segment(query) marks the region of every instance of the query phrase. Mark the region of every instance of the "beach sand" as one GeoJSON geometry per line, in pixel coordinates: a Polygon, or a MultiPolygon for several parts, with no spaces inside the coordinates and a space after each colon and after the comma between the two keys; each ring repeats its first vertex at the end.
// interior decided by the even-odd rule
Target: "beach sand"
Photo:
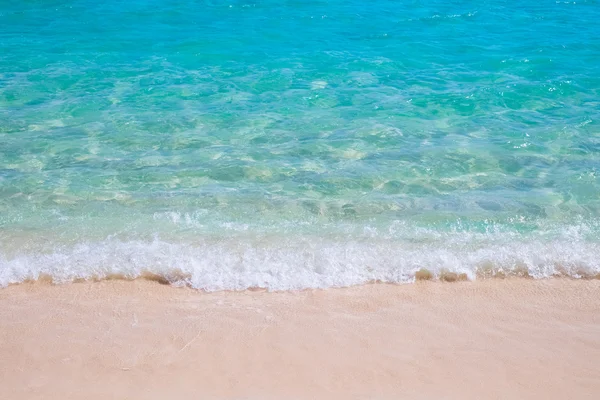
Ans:
{"type": "Polygon", "coordinates": [[[0,290],[0,399],[424,399],[600,399],[600,281],[506,279],[455,283],[425,282],[405,285],[374,284],[351,288],[273,293],[258,291],[204,293],[186,288],[176,288],[145,280],[54,285],[38,283],[11,286],[0,290]]]}

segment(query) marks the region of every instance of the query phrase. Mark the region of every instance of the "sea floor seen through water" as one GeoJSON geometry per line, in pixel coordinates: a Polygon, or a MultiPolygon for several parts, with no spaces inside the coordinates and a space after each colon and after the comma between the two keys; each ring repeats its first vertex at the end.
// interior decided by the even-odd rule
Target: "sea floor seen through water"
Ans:
{"type": "Polygon", "coordinates": [[[410,282],[426,270],[434,277],[546,276],[595,277],[600,273],[600,6],[594,0],[572,2],[440,1],[316,1],[68,0],[5,2],[0,6],[0,286],[48,276],[57,282],[120,276],[157,275],[171,282],[208,290],[260,287],[276,290],[354,285],[372,281],[410,282]]]}

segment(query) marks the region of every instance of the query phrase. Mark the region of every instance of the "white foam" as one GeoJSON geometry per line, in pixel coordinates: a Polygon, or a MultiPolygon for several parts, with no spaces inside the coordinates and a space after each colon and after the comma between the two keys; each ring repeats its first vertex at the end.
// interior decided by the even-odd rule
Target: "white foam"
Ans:
{"type": "Polygon", "coordinates": [[[56,247],[53,251],[31,251],[10,257],[0,255],[0,285],[4,286],[30,279],[36,280],[42,275],[48,275],[60,283],[81,279],[101,279],[115,274],[133,278],[149,273],[163,276],[178,283],[210,291],[227,289],[239,290],[255,287],[279,290],[349,286],[374,281],[402,283],[414,281],[415,272],[425,267],[435,275],[445,271],[465,274],[471,279],[488,274],[526,274],[535,278],[565,275],[577,278],[600,274],[600,244],[584,241],[540,241],[496,243],[492,240],[475,245],[462,241],[436,241],[425,243],[368,240],[354,241],[330,241],[319,238],[305,238],[261,240],[256,239],[200,240],[194,243],[171,243],[157,239],[150,241],[123,241],[108,239],[98,242],[56,247]]]}

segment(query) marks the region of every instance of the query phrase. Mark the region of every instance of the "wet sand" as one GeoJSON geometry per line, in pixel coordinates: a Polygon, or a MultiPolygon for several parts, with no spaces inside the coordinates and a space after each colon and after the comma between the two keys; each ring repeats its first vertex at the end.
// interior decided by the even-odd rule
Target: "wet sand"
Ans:
{"type": "Polygon", "coordinates": [[[109,281],[55,286],[39,283],[11,286],[0,291],[0,398],[5,399],[468,399],[600,399],[600,281],[549,280],[539,281],[517,279],[452,283],[424,282],[411,285],[367,285],[353,288],[274,293],[257,291],[205,293],[185,288],[175,288],[148,281],[109,281]]]}

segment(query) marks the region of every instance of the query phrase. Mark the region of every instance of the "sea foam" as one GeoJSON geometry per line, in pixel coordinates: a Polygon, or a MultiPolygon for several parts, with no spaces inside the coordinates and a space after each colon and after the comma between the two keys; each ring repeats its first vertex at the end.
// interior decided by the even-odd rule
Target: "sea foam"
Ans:
{"type": "Polygon", "coordinates": [[[592,242],[539,241],[494,243],[490,241],[473,245],[437,242],[428,244],[391,241],[333,241],[321,238],[296,238],[292,239],[248,240],[199,240],[193,243],[172,243],[158,239],[147,241],[120,241],[114,239],[59,247],[50,252],[33,252],[0,259],[0,286],[43,278],[58,283],[119,277],[127,279],[149,276],[159,277],[162,281],[209,291],[260,288],[279,290],[349,286],[371,282],[408,283],[420,278],[445,279],[452,277],[463,277],[471,280],[491,277],[520,276],[539,278],[562,276],[577,278],[592,278],[600,275],[600,245],[592,242]]]}

